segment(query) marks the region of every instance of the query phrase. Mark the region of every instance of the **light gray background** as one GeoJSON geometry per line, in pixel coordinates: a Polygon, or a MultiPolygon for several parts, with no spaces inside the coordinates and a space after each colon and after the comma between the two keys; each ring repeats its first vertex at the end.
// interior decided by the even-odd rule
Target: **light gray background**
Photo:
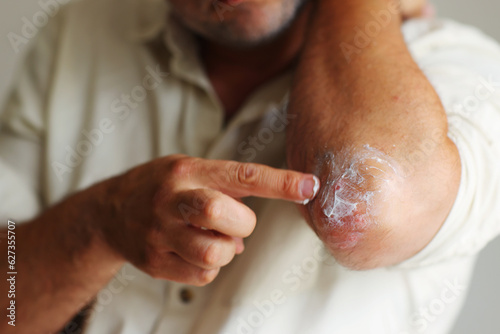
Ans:
{"type": "MultiPolygon", "coordinates": [[[[500,328],[500,263],[500,239],[498,238],[482,252],[478,262],[471,290],[466,304],[458,322],[452,332],[454,334],[500,334],[500,328]]],[[[1,0],[0,6],[0,106],[4,98],[16,67],[23,55],[25,47],[21,47],[21,52],[16,54],[11,48],[7,38],[9,32],[20,34],[22,26],[21,18],[25,16],[30,18],[41,9],[37,0],[1,0]]],[[[441,16],[451,17],[459,21],[475,25],[479,27],[495,38],[500,41],[500,2],[496,1],[480,0],[435,0],[434,2],[441,16]]]]}

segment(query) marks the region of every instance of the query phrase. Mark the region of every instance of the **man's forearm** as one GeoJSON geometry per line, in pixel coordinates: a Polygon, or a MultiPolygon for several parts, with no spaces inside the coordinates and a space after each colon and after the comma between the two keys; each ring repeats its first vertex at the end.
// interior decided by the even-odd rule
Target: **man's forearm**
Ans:
{"type": "Polygon", "coordinates": [[[458,152],[447,136],[447,123],[446,116],[437,94],[409,54],[400,31],[401,19],[394,2],[385,0],[369,1],[354,0],[348,3],[333,1],[320,1],[312,21],[306,45],[297,69],[290,105],[290,112],[297,115],[288,130],[287,150],[289,166],[304,171],[317,173],[322,182],[320,196],[303,211],[309,222],[339,261],[348,266],[361,269],[393,264],[412,256],[429,242],[441,226],[453,203],[458,188],[460,171],[458,152]]]}
{"type": "MultiPolygon", "coordinates": [[[[87,191],[76,194],[50,209],[34,220],[19,225],[16,229],[16,272],[17,270],[15,299],[16,311],[16,326],[12,327],[3,320],[0,325],[0,333],[52,333],[62,328],[68,320],[91,301],[99,290],[107,283],[124,263],[108,249],[95,231],[96,203],[103,194],[96,185],[91,193],[87,191]]],[[[0,282],[0,291],[8,291],[5,279],[0,282]]],[[[1,303],[2,310],[6,310],[8,302],[5,294],[1,303]]],[[[8,272],[5,257],[2,257],[1,267],[4,272],[8,272]]]]}

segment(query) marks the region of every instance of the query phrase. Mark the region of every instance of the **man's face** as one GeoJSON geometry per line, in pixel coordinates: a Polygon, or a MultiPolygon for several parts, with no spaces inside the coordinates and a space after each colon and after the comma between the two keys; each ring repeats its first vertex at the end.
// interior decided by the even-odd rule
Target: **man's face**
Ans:
{"type": "Polygon", "coordinates": [[[271,39],[287,28],[294,19],[302,5],[308,0],[169,0],[174,12],[180,21],[194,32],[212,41],[229,46],[242,48],[255,46],[271,39]]]}

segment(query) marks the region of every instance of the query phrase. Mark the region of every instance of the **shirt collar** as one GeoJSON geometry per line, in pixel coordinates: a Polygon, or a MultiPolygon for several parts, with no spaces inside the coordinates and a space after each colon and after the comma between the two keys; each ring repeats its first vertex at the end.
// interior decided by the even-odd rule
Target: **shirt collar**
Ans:
{"type": "Polygon", "coordinates": [[[204,86],[202,88],[209,88],[200,59],[198,55],[199,50],[195,36],[178,21],[173,14],[167,0],[123,0],[122,8],[131,13],[129,22],[130,28],[128,32],[128,37],[133,41],[137,43],[147,43],[157,38],[162,38],[164,44],[171,56],[170,69],[174,74],[188,80],[193,83],[204,86]]]}
{"type": "Polygon", "coordinates": [[[194,34],[182,25],[168,8],[164,19],[163,40],[166,47],[172,56],[170,60],[170,70],[174,75],[200,87],[211,94],[215,95],[212,87],[208,79],[201,60],[199,56],[199,45],[194,34]]]}
{"type": "MultiPolygon", "coordinates": [[[[215,104],[220,107],[220,103],[207,76],[199,55],[199,45],[194,34],[184,27],[174,15],[167,0],[122,0],[132,5],[135,16],[133,33],[131,37],[136,41],[146,43],[159,38],[170,55],[169,64],[169,70],[172,75],[199,87],[207,93],[215,104]]],[[[289,84],[291,80],[291,72],[287,72],[272,80],[254,94],[254,98],[258,97],[278,103],[278,109],[288,102],[287,93],[289,84]],[[268,96],[270,90],[273,96],[268,96]],[[266,96],[261,96],[262,92],[266,96]]],[[[250,113],[240,113],[235,117],[238,124],[248,122],[265,114],[267,109],[257,103],[258,109],[250,113]]]]}

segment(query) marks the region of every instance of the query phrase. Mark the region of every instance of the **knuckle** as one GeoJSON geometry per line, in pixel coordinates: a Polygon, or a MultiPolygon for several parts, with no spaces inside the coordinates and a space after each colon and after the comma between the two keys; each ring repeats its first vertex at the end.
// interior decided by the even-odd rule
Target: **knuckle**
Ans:
{"type": "Polygon", "coordinates": [[[185,157],[181,157],[177,159],[176,159],[171,162],[169,166],[170,172],[172,176],[178,178],[182,178],[189,177],[189,176],[194,165],[196,159],[195,158],[185,157]]]}
{"type": "Polygon", "coordinates": [[[200,286],[204,286],[210,283],[215,279],[218,274],[218,270],[201,270],[198,275],[198,280],[195,285],[200,286]]]}
{"type": "Polygon", "coordinates": [[[221,219],[222,215],[222,206],[216,198],[209,198],[211,199],[207,199],[204,206],[203,211],[204,216],[210,220],[215,221],[221,219]]]}
{"type": "Polygon", "coordinates": [[[255,186],[259,183],[261,175],[256,165],[247,163],[243,164],[236,164],[235,171],[236,181],[240,184],[248,186],[255,186]]]}
{"type": "Polygon", "coordinates": [[[208,267],[216,267],[218,266],[222,256],[222,247],[216,242],[212,242],[206,249],[203,254],[202,259],[203,264],[208,267]]]}
{"type": "Polygon", "coordinates": [[[296,192],[297,187],[295,178],[289,173],[285,173],[283,177],[279,179],[278,190],[279,191],[286,194],[290,194],[296,192]]]}

